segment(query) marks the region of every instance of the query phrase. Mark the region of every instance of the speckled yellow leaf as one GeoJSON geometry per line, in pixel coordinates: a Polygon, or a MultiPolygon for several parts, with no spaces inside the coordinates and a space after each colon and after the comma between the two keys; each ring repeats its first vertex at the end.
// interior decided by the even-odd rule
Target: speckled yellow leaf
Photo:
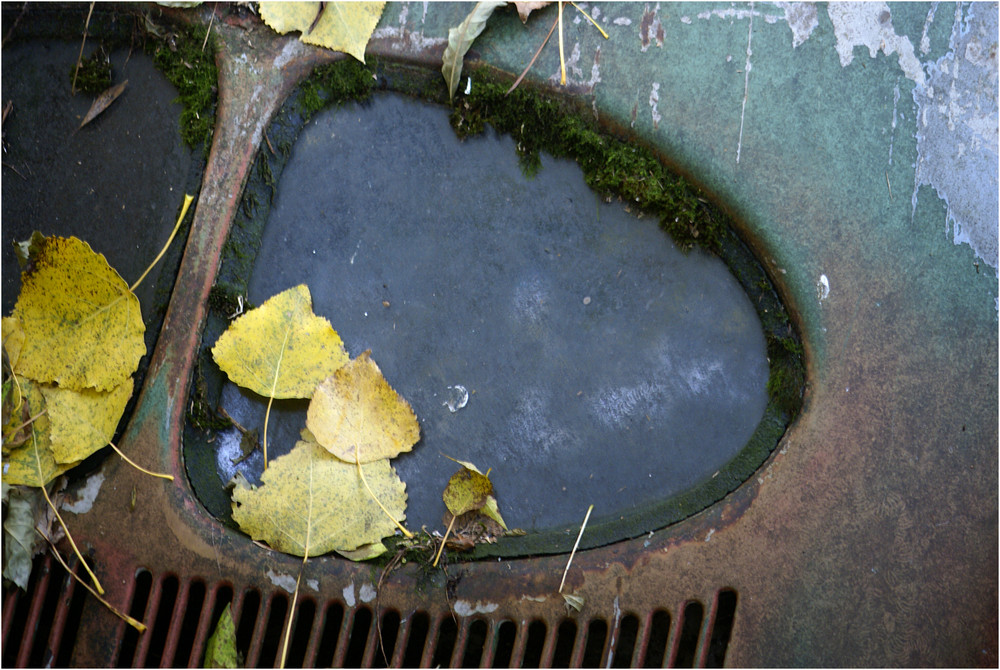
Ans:
{"type": "MultiPolygon", "coordinates": [[[[297,556],[316,556],[333,551],[352,551],[393,534],[396,527],[367,492],[355,465],[339,460],[316,443],[301,441],[287,454],[274,459],[262,476],[262,486],[255,488],[237,486],[233,492],[233,518],[244,532],[280,551],[297,556]]],[[[386,459],[361,466],[374,493],[395,517],[401,521],[405,518],[406,495],[404,486],[386,459]]]]}
{"type": "MultiPolygon", "coordinates": [[[[2,464],[2,481],[9,485],[42,486],[79,463],[57,464],[50,448],[50,422],[46,414],[42,414],[31,425],[28,440],[21,446],[3,455],[2,464]]],[[[38,386],[29,380],[21,378],[20,383],[32,416],[40,413],[45,407],[45,400],[38,386]]]]}
{"type": "Polygon", "coordinates": [[[12,367],[16,365],[18,359],[24,342],[24,334],[19,320],[11,316],[2,318],[2,334],[3,346],[12,367]]]}
{"type": "Polygon", "coordinates": [[[372,559],[382,555],[387,551],[384,543],[380,542],[364,545],[354,550],[338,550],[337,553],[350,560],[358,562],[372,559]]]}
{"type": "Polygon", "coordinates": [[[40,388],[46,400],[47,415],[51,422],[50,447],[56,463],[77,463],[107,445],[112,439],[133,389],[133,379],[129,379],[111,391],[101,392],[90,390],[78,391],[45,385],[40,388]]]}
{"type": "Polygon", "coordinates": [[[493,492],[493,487],[488,477],[471,468],[463,467],[451,477],[442,495],[445,504],[451,514],[455,516],[459,516],[470,511],[481,509],[493,492]]]}
{"type": "Polygon", "coordinates": [[[25,339],[13,371],[42,383],[55,383],[65,388],[107,390],[117,387],[133,374],[146,350],[143,338],[144,327],[138,301],[122,278],[108,264],[103,255],[94,252],[88,244],[76,238],[48,237],[32,255],[22,276],[22,287],[13,315],[21,324],[25,339]]]}
{"type": "Polygon", "coordinates": [[[302,31],[301,41],[347,53],[363,63],[366,46],[381,16],[385,2],[326,2],[323,8],[320,2],[260,2],[259,7],[261,16],[265,23],[277,32],[282,34],[292,31],[302,31]]]}
{"type": "Polygon", "coordinates": [[[219,338],[212,351],[215,361],[233,382],[265,397],[284,398],[309,398],[316,386],[349,360],[341,339],[327,320],[312,313],[311,294],[305,285],[298,285],[271,298],[258,308],[246,313],[234,322],[219,338]]]}
{"type": "Polygon", "coordinates": [[[370,351],[366,351],[338,370],[315,389],[307,413],[307,427],[315,437],[316,441],[340,459],[350,463],[358,461],[365,463],[393,457],[404,451],[409,451],[419,439],[419,425],[411,406],[388,384],[377,365],[370,357],[370,351]]]}

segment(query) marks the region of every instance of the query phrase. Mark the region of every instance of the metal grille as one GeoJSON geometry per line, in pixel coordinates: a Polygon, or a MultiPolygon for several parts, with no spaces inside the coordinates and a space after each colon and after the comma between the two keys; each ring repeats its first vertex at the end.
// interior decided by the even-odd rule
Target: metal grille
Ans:
{"type": "MultiPolygon", "coordinates": [[[[645,613],[623,612],[617,619],[565,617],[557,621],[496,619],[435,614],[420,610],[405,614],[391,608],[380,610],[381,644],[371,606],[346,607],[340,599],[321,602],[306,596],[299,600],[286,666],[291,667],[722,667],[732,631],[738,598],[734,589],[718,589],[709,605],[693,599],[672,610],[664,608],[645,613]]],[[[200,578],[184,579],[169,573],[154,577],[148,570],[138,569],[133,582],[128,612],[149,627],[143,636],[128,627],[108,664],[118,667],[200,667],[207,640],[226,605],[231,604],[236,625],[237,649],[245,656],[245,667],[273,667],[277,661],[291,598],[283,591],[262,593],[256,589],[237,590],[227,582],[208,583],[200,578]]],[[[73,648],[86,594],[49,555],[38,558],[26,593],[11,589],[4,594],[2,659],[5,666],[67,666],[73,663],[73,648]]]]}

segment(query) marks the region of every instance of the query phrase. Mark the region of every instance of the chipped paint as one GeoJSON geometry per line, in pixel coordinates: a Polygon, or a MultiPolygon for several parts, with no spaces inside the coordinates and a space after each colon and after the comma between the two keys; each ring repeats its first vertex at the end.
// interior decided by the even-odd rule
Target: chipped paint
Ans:
{"type": "Polygon", "coordinates": [[[353,581],[343,588],[342,592],[345,603],[348,607],[355,607],[356,601],[354,590],[354,585],[353,581]]]}
{"type": "Polygon", "coordinates": [[[997,20],[996,5],[967,5],[963,18],[963,5],[957,5],[947,54],[927,65],[927,82],[913,89],[913,98],[917,107],[916,122],[917,156],[914,189],[911,197],[912,213],[916,210],[918,189],[925,184],[931,186],[947,206],[945,232],[950,225],[954,244],[968,244],[977,256],[994,269],[998,269],[997,203],[998,181],[998,111],[997,20]]]}
{"type": "Polygon", "coordinates": [[[316,579],[307,579],[306,581],[307,587],[315,591],[319,592],[319,581],[316,579]]]}
{"type": "Polygon", "coordinates": [[[608,651],[605,665],[606,669],[612,667],[612,662],[617,640],[617,637],[620,630],[619,626],[622,614],[619,599],[621,597],[616,595],[613,604],[614,621],[610,628],[611,630],[611,637],[607,646],[608,651]]]}
{"type": "Polygon", "coordinates": [[[72,495],[72,503],[68,498],[62,502],[60,506],[62,509],[76,514],[84,514],[90,511],[105,479],[104,471],[99,470],[87,478],[85,485],[76,489],[72,495]]]}
{"type": "Polygon", "coordinates": [[[645,53],[654,39],[657,47],[662,47],[665,37],[665,32],[659,17],[660,4],[658,2],[651,11],[647,5],[640,22],[640,32],[641,52],[645,53]]]}
{"type": "Polygon", "coordinates": [[[834,2],[829,5],[827,11],[833,25],[836,38],[836,48],[842,67],[846,67],[853,62],[853,51],[855,46],[867,46],[871,58],[875,58],[879,50],[886,55],[898,54],[898,63],[905,76],[921,86],[925,83],[925,76],[920,62],[917,58],[913,46],[908,37],[898,35],[893,27],[890,10],[885,2],[872,3],[834,2]]]}
{"type": "Polygon", "coordinates": [[[658,110],[659,92],[660,84],[657,82],[653,82],[649,98],[649,105],[651,109],[651,116],[654,129],[658,129],[659,123],[662,117],[658,110]]]}
{"type": "Polygon", "coordinates": [[[268,570],[266,575],[273,584],[291,594],[294,593],[296,585],[296,578],[290,575],[277,573],[272,570],[268,570]]]}
{"type": "Polygon", "coordinates": [[[806,41],[818,25],[818,13],[814,3],[798,2],[780,2],[775,4],[784,11],[784,18],[793,34],[793,48],[797,47],[806,41]]]}
{"type": "Polygon", "coordinates": [[[534,596],[522,595],[521,598],[522,601],[526,600],[528,601],[542,603],[547,600],[547,596],[534,596]]]}
{"type": "Polygon", "coordinates": [[[817,283],[817,297],[820,303],[821,302],[828,298],[830,291],[830,284],[828,278],[825,274],[821,274],[817,283]]]}
{"type": "Polygon", "coordinates": [[[372,602],[377,596],[377,591],[373,585],[369,583],[364,583],[359,590],[359,597],[362,602],[367,603],[372,602]]]}
{"type": "Polygon", "coordinates": [[[474,605],[468,601],[462,600],[457,600],[454,605],[453,609],[456,614],[467,617],[478,613],[487,614],[494,612],[499,608],[499,604],[488,602],[484,603],[478,599],[474,605]]]}

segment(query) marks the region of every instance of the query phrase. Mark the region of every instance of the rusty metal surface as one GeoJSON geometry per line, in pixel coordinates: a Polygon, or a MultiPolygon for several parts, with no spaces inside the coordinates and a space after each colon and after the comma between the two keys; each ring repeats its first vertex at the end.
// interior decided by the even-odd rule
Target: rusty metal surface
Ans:
{"type": "MultiPolygon", "coordinates": [[[[666,605],[674,616],[690,598],[711,604],[719,587],[733,588],[740,596],[727,665],[997,665],[996,334],[956,314],[949,321],[905,286],[907,273],[936,271],[919,249],[901,258],[909,264],[898,274],[885,269],[893,257],[850,235],[816,229],[810,238],[788,233],[807,254],[848,264],[836,296],[819,307],[802,305],[814,287],[797,276],[773,275],[802,315],[810,380],[804,411],[761,471],[722,503],[661,532],[576,555],[567,586],[587,599],[578,621],[601,615],[613,626],[629,613],[644,621],[651,610],[666,605]]],[[[207,296],[240,190],[268,120],[295,82],[328,56],[294,40],[217,24],[222,41],[218,125],[192,232],[141,399],[122,443],[134,460],[176,476],[172,483],[149,480],[113,459],[106,466],[108,478],[90,514],[75,520],[76,539],[94,552],[94,564],[113,604],[128,604],[136,569],[230,583],[236,596],[250,586],[265,594],[276,591],[267,574],[296,575],[300,561],[258,546],[215,521],[199,506],[185,480],[180,445],[189,385],[207,296]],[[140,492],[134,512],[128,511],[132,486],[140,492]]],[[[534,618],[559,623],[568,611],[557,591],[565,556],[451,565],[449,589],[440,574],[429,582],[414,565],[398,570],[380,587],[379,604],[407,616],[416,610],[458,611],[464,633],[469,616],[515,621],[522,633],[534,618]]],[[[780,237],[816,202],[835,197],[836,184],[823,186],[788,178],[782,205],[788,209],[757,241],[766,259],[788,257],[780,237]]],[[[342,599],[378,579],[367,566],[323,556],[309,561],[302,578],[318,581],[317,599],[342,599]]],[[[76,663],[106,665],[125,627],[90,600],[77,645],[76,663]]],[[[434,63],[441,44],[408,40],[403,31],[376,39],[375,52],[401,61],[434,63]]],[[[938,279],[936,306],[961,290],[938,279]]],[[[553,624],[545,652],[551,655],[553,624]]]]}

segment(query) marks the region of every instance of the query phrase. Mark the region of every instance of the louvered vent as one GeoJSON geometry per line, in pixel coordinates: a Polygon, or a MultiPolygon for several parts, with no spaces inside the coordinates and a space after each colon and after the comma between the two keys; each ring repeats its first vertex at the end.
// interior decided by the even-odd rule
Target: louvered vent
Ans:
{"type": "MultiPolygon", "coordinates": [[[[373,609],[365,605],[349,608],[337,599],[321,603],[306,596],[299,601],[287,667],[722,667],[732,630],[738,599],[735,589],[720,589],[709,606],[692,599],[673,612],[665,608],[644,613],[624,612],[617,621],[602,618],[516,621],[416,611],[406,616],[393,608],[380,611],[380,626],[375,625],[373,609]]],[[[107,664],[119,667],[200,667],[207,640],[227,603],[232,605],[239,651],[245,656],[245,667],[273,667],[276,663],[291,598],[283,591],[236,590],[225,581],[211,584],[199,578],[183,579],[171,573],[155,576],[141,568],[136,573],[128,613],[149,626],[143,636],[128,628],[107,664]]],[[[49,555],[37,559],[27,593],[11,589],[4,593],[2,660],[5,666],[65,667],[74,663],[73,651],[86,593],[49,555]]]]}

